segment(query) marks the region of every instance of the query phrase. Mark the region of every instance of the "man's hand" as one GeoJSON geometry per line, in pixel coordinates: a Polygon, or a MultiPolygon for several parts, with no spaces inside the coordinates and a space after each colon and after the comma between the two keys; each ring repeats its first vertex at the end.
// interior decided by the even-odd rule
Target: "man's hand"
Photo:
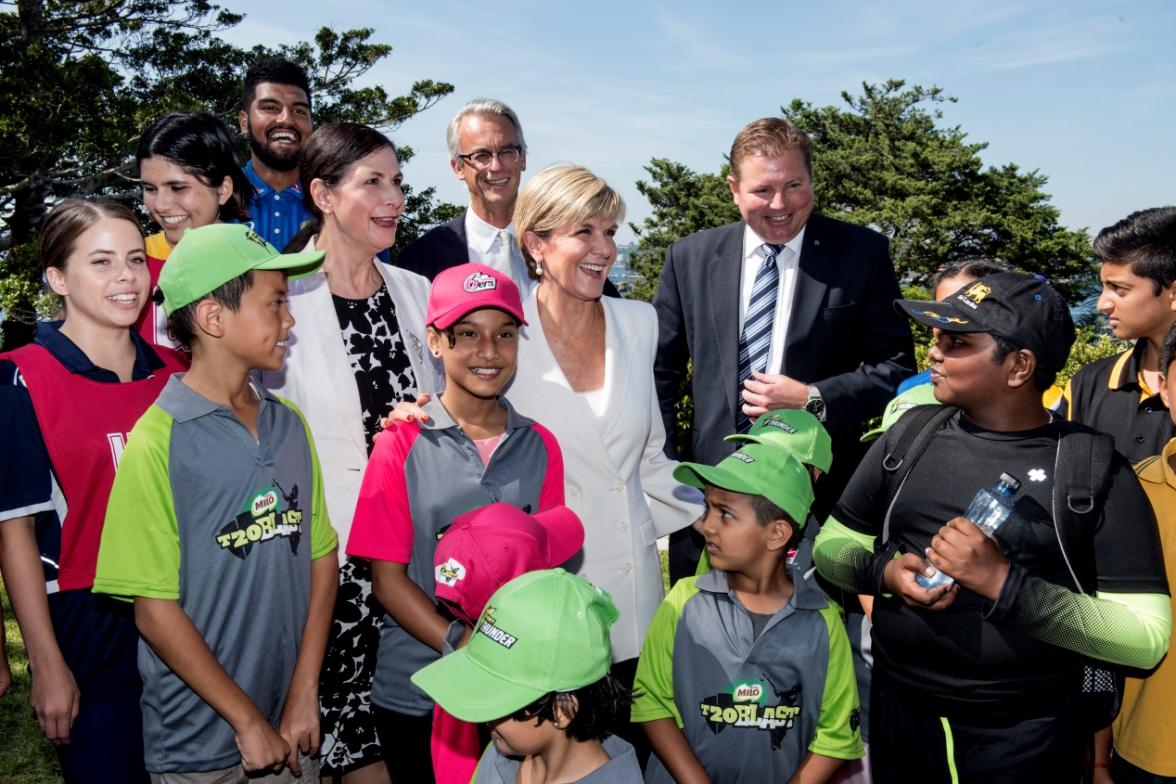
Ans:
{"type": "Polygon", "coordinates": [[[742,407],[743,413],[752,420],[769,411],[779,409],[802,409],[808,400],[808,384],[781,374],[768,374],[753,370],[752,377],[745,380],[742,395],[744,403],[742,407]]]}
{"type": "Polygon", "coordinates": [[[992,601],[996,602],[1009,570],[1009,564],[995,539],[986,536],[975,524],[963,517],[957,517],[949,521],[932,540],[926,556],[936,567],[954,577],[958,584],[992,601]]]}
{"type": "Polygon", "coordinates": [[[949,607],[955,600],[958,590],[958,585],[942,586],[931,589],[924,588],[917,583],[916,576],[920,574],[927,574],[928,562],[913,553],[906,553],[890,561],[885,568],[883,578],[883,588],[885,592],[899,596],[907,605],[933,611],[941,611],[949,607]]]}
{"type": "Polygon", "coordinates": [[[320,740],[320,716],[317,689],[296,689],[292,688],[283,709],[279,726],[279,733],[288,746],[289,750],[286,762],[292,772],[296,777],[301,775],[299,760],[299,751],[310,757],[317,756],[320,740]]]}
{"type": "MultiPolygon", "coordinates": [[[[235,734],[236,743],[240,753],[243,767],[247,772],[278,771],[286,764],[291,751],[285,740],[258,714],[255,721],[251,722],[235,734]]],[[[293,753],[297,754],[296,748],[293,753]]]]}
{"type": "Polygon", "coordinates": [[[71,726],[78,714],[80,705],[80,692],[71,671],[63,660],[53,664],[36,667],[31,672],[31,689],[29,701],[37,721],[49,741],[55,745],[69,744],[71,726]]]}

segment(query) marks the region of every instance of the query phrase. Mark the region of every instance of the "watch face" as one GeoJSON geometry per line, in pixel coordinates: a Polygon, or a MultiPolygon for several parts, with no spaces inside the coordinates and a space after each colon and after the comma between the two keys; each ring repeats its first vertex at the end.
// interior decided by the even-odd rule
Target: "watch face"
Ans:
{"type": "Polygon", "coordinates": [[[824,400],[820,398],[811,398],[805,404],[804,409],[818,418],[820,418],[824,412],[825,406],[824,400]]]}

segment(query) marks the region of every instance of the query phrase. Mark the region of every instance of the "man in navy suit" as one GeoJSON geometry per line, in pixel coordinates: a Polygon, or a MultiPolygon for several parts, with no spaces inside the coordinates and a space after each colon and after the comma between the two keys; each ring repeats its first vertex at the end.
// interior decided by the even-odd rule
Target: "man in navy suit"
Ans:
{"type": "Polygon", "coordinates": [[[517,115],[508,105],[493,99],[476,99],[464,105],[448,125],[447,136],[451,169],[466,185],[470,194],[470,207],[454,220],[434,228],[402,250],[397,264],[431,279],[443,269],[473,261],[486,264],[511,277],[525,297],[534,283],[530,278],[513,232],[513,213],[523,171],[526,167],[526,145],[517,115]]]}
{"type": "MultiPolygon", "coordinates": [[[[510,107],[498,100],[482,98],[469,101],[451,120],[446,134],[451,166],[455,175],[467,185],[471,202],[466,211],[453,220],[432,229],[401,251],[397,265],[432,279],[443,269],[473,261],[488,265],[511,277],[525,300],[537,282],[530,277],[513,230],[513,214],[523,172],[526,168],[526,144],[518,117],[510,107]]],[[[619,296],[614,285],[606,280],[604,294],[619,296]]]]}
{"type": "MultiPolygon", "coordinates": [[[[817,485],[818,517],[828,511],[865,451],[859,440],[865,421],[880,413],[902,379],[914,373],[913,346],[908,323],[892,307],[901,294],[883,234],[814,214],[810,139],[784,119],[766,118],[752,122],[737,135],[731,150],[728,186],[744,220],[688,236],[669,247],[654,304],[659,316],[659,348],[654,369],[666,433],[674,433],[674,403],[680,398],[691,361],[693,417],[688,459],[714,465],[737,446],[723,440],[766,410],[804,407],[824,422],[834,442],[832,472],[817,485]]],[[[692,572],[698,549],[681,538],[670,547],[673,577],[692,572]]]]}

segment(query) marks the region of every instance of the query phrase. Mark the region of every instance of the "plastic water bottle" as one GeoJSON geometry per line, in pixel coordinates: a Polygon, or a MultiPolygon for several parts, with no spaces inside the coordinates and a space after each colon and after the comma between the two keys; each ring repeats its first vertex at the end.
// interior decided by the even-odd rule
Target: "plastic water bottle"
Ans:
{"type": "MultiPolygon", "coordinates": [[[[1021,486],[1021,482],[1007,473],[1002,473],[995,486],[979,489],[963,516],[976,524],[985,535],[992,537],[997,529],[1006,521],[1012,511],[1014,495],[1021,486]]],[[[932,589],[945,585],[951,585],[955,580],[932,566],[933,574],[929,576],[921,573],[915,576],[917,583],[924,588],[932,589]]]]}

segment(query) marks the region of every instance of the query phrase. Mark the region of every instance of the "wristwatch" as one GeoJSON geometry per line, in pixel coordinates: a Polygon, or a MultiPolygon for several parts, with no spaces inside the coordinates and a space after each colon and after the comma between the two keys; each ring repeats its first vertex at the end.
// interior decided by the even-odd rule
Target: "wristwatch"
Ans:
{"type": "Polygon", "coordinates": [[[808,398],[804,406],[804,410],[816,417],[821,422],[825,422],[826,408],[825,402],[816,386],[811,384],[808,387],[808,398]]]}

